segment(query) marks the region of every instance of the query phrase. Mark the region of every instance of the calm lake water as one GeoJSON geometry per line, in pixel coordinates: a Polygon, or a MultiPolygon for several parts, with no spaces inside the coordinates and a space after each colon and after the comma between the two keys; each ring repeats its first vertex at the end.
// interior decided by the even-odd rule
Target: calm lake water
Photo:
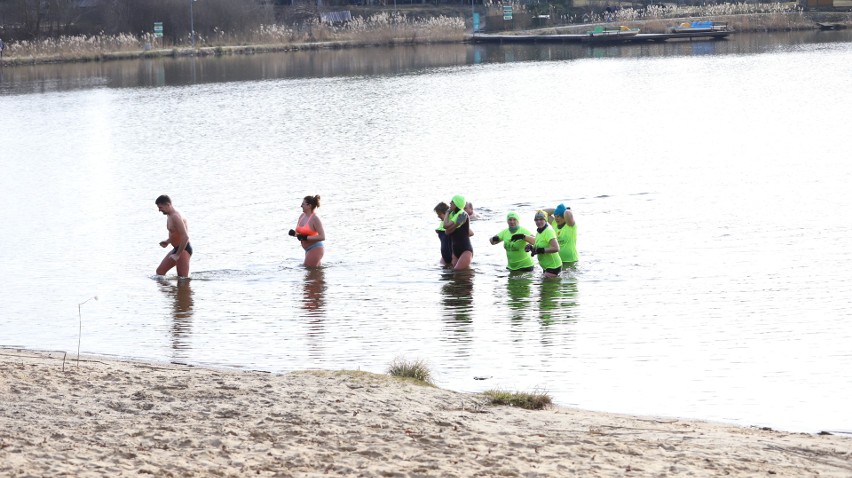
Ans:
{"type": "Polygon", "coordinates": [[[427,360],[440,387],[471,392],[492,388],[548,391],[560,405],[615,412],[695,418],[791,430],[852,432],[852,277],[852,174],[848,132],[852,70],[852,36],[847,32],[735,36],[729,41],[604,47],[581,45],[450,45],[0,69],[0,188],[7,203],[0,214],[0,345],[67,351],[84,353],[282,372],[306,368],[384,370],[395,357],[427,360]],[[506,212],[516,210],[530,229],[536,208],[571,205],[578,224],[579,265],[554,281],[542,281],[539,272],[509,278],[502,246],[490,246],[487,238],[504,228],[506,212]],[[455,275],[440,269],[433,205],[461,192],[476,206],[474,272],[455,275]],[[153,200],[165,192],[188,218],[194,253],[189,282],[152,275],[165,252],[157,243],[166,237],[165,222],[153,200]],[[287,233],[299,216],[301,197],[320,193],[327,245],[323,269],[308,271],[301,266],[303,252],[287,233]]]}

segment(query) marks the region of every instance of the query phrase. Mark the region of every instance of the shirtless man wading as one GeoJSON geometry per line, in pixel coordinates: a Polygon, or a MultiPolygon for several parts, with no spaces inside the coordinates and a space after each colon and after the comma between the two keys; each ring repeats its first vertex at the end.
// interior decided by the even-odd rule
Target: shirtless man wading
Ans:
{"type": "Polygon", "coordinates": [[[160,246],[164,248],[171,244],[174,248],[166,255],[159,266],[156,271],[156,275],[165,275],[171,268],[176,266],[178,275],[181,278],[188,277],[190,258],[192,254],[192,248],[189,241],[187,220],[174,208],[168,195],[161,195],[155,201],[159,211],[167,216],[167,228],[169,232],[169,239],[159,242],[160,246]]]}

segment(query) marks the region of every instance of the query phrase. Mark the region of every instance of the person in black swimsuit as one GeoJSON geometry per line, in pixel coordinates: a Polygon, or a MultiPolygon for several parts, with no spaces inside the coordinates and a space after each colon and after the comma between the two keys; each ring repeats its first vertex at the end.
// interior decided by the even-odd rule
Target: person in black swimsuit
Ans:
{"type": "Polygon", "coordinates": [[[175,267],[179,278],[189,277],[190,259],[192,249],[189,243],[188,223],[185,217],[173,206],[170,198],[166,195],[161,195],[154,202],[161,213],[167,216],[167,228],[169,235],[168,239],[160,241],[159,245],[164,248],[171,244],[174,248],[166,255],[156,270],[156,275],[164,275],[171,269],[175,267]]]}
{"type": "MultiPolygon", "coordinates": [[[[187,242],[185,249],[185,250],[191,257],[193,252],[192,248],[191,243],[187,242]]],[[[174,247],[171,253],[177,255],[178,251],[178,247],[174,247]]]]}
{"type": "Polygon", "coordinates": [[[466,203],[464,198],[460,195],[455,195],[451,201],[450,208],[445,218],[444,223],[446,234],[450,237],[452,252],[452,265],[455,270],[468,269],[472,261],[473,251],[472,245],[470,239],[470,232],[469,217],[464,209],[466,203]]]}

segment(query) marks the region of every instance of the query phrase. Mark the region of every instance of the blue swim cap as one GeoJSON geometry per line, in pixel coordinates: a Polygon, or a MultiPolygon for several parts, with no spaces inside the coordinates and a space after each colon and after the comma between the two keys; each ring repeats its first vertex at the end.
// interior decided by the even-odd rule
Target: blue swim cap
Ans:
{"type": "Polygon", "coordinates": [[[563,216],[567,209],[565,205],[561,203],[555,208],[554,213],[555,217],[559,217],[563,216]]]}

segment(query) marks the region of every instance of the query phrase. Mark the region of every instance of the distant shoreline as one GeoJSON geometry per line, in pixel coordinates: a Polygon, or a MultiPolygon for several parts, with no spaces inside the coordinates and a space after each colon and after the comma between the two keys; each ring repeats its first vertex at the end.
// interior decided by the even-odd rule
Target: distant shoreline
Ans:
{"type": "MultiPolygon", "coordinates": [[[[358,48],[385,46],[389,47],[432,44],[469,43],[475,36],[469,32],[455,38],[437,39],[433,37],[418,39],[351,40],[321,41],[271,44],[233,45],[220,45],[196,47],[182,47],[120,51],[108,51],[74,54],[59,54],[19,57],[4,56],[0,62],[1,67],[30,66],[44,64],[99,62],[106,61],[163,58],[224,56],[282,52],[358,48]]],[[[816,30],[819,22],[831,22],[842,28],[852,28],[852,12],[795,12],[782,17],[777,14],[750,14],[703,16],[600,23],[577,24],[545,27],[535,29],[486,32],[507,35],[547,35],[583,33],[596,26],[626,25],[632,28],[639,28],[644,32],[663,32],[669,27],[685,21],[709,20],[726,23],[736,33],[762,33],[816,30]]]]}

